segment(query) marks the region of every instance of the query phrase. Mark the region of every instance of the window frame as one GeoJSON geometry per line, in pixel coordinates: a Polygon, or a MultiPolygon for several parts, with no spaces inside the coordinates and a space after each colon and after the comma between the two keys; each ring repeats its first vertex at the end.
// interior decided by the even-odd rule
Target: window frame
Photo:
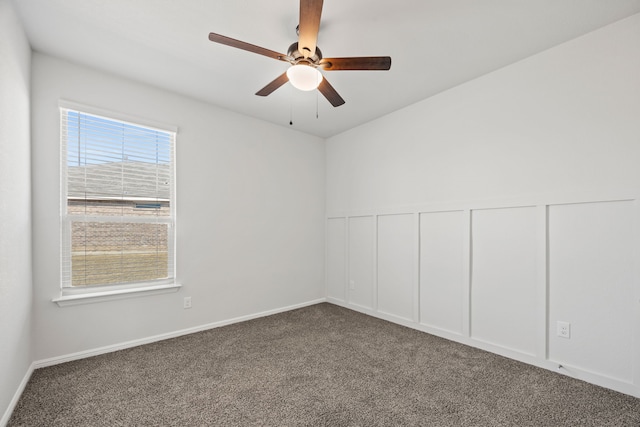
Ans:
{"type": "Polygon", "coordinates": [[[176,146],[178,127],[156,122],[141,118],[63,100],[59,101],[60,173],[60,282],[60,295],[52,300],[60,306],[82,304],[176,291],[182,286],[176,282],[176,173],[176,146]],[[171,144],[169,217],[155,216],[152,220],[144,217],[126,216],[83,215],[68,214],[67,142],[63,136],[63,121],[68,110],[99,117],[105,119],[164,132],[171,134],[171,144]],[[71,234],[72,222],[80,217],[85,221],[98,222],[115,222],[123,218],[128,222],[168,224],[168,264],[172,267],[170,277],[146,281],[112,284],[97,284],[78,286],[71,286],[71,272],[68,272],[68,284],[64,281],[65,267],[71,269],[71,234]]]}

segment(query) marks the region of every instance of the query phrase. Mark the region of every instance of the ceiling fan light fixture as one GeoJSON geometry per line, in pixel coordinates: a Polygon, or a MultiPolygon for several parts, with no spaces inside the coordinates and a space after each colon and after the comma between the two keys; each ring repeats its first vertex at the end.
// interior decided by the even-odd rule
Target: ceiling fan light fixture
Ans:
{"type": "Polygon", "coordinates": [[[310,91],[316,89],[322,81],[323,77],[319,70],[309,65],[298,64],[290,67],[286,73],[289,80],[294,87],[303,91],[310,91]]]}

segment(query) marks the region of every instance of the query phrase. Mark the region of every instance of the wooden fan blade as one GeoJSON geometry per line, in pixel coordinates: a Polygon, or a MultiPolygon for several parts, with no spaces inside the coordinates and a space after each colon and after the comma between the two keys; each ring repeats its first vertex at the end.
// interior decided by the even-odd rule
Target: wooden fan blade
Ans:
{"type": "Polygon", "coordinates": [[[391,58],[387,56],[382,56],[380,57],[358,57],[336,58],[324,58],[320,61],[319,65],[322,69],[327,71],[346,70],[389,70],[391,66],[391,58]]]}
{"type": "Polygon", "coordinates": [[[299,34],[298,49],[306,59],[315,54],[323,4],[323,0],[300,0],[299,34]]]}
{"type": "Polygon", "coordinates": [[[325,77],[323,79],[318,87],[318,89],[333,106],[337,107],[344,104],[345,102],[344,100],[337,92],[329,83],[325,77]]]}
{"type": "Polygon", "coordinates": [[[256,93],[256,95],[261,96],[267,96],[283,85],[288,82],[288,78],[286,72],[285,72],[256,93]]]}
{"type": "Polygon", "coordinates": [[[214,42],[244,50],[266,56],[275,59],[288,62],[287,55],[282,54],[271,50],[254,45],[225,36],[214,33],[209,33],[209,40],[214,42]]]}

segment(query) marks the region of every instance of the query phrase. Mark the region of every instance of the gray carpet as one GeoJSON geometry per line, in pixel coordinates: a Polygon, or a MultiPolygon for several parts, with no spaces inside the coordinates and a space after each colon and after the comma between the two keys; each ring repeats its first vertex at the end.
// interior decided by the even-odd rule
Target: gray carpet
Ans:
{"type": "Polygon", "coordinates": [[[36,370],[10,419],[9,426],[635,426],[640,426],[640,400],[544,370],[328,304],[319,305],[95,357],[36,370]]]}

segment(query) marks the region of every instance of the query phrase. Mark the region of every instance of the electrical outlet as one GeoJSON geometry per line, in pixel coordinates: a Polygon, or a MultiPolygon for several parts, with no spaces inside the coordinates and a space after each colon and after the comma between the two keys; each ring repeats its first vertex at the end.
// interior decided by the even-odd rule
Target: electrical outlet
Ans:
{"type": "Polygon", "coordinates": [[[184,309],[188,309],[192,307],[192,302],[191,297],[184,297],[183,302],[183,307],[184,309]]]}
{"type": "Polygon", "coordinates": [[[350,280],[349,285],[349,289],[351,290],[355,290],[355,282],[354,280],[350,280]]]}
{"type": "Polygon", "coordinates": [[[564,338],[570,338],[571,334],[571,326],[569,322],[559,321],[557,321],[557,336],[564,338]]]}

